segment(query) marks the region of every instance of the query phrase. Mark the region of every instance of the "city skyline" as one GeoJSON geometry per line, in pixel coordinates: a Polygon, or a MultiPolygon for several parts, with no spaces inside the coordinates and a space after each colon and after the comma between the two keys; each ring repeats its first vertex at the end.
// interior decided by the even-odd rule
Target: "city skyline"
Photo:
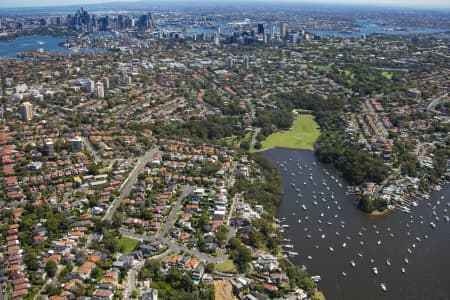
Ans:
{"type": "MultiPolygon", "coordinates": [[[[396,0],[392,1],[386,0],[366,0],[362,1],[354,0],[309,0],[305,1],[301,0],[283,0],[282,3],[295,4],[317,4],[340,5],[350,5],[365,6],[363,5],[376,6],[403,7],[408,8],[450,8],[450,2],[443,0],[433,0],[425,2],[418,0],[396,0]]],[[[55,6],[78,5],[87,5],[107,3],[137,3],[141,2],[146,5],[151,4],[165,4],[167,3],[174,4],[178,3],[183,4],[200,4],[199,1],[185,0],[181,1],[175,0],[162,2],[158,1],[145,2],[133,0],[123,0],[119,1],[103,0],[85,0],[81,1],[77,0],[59,0],[61,1],[53,0],[24,0],[19,3],[13,0],[4,0],[0,5],[1,8],[35,7],[55,6]]],[[[246,3],[252,3],[257,1],[249,0],[246,3]]],[[[236,2],[233,4],[242,4],[242,2],[236,2]]],[[[270,1],[263,1],[263,3],[270,3],[270,1]]],[[[211,4],[211,1],[206,2],[211,4]]]]}

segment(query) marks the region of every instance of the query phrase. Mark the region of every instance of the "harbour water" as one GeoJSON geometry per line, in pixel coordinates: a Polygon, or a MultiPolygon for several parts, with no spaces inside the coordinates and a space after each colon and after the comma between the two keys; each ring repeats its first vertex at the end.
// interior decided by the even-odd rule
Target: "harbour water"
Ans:
{"type": "Polygon", "coordinates": [[[353,196],[348,194],[345,182],[332,170],[317,162],[312,152],[275,148],[262,153],[278,168],[283,178],[284,197],[279,209],[279,219],[290,226],[284,229],[284,237],[295,247],[286,249],[299,254],[289,258],[297,265],[306,266],[311,275],[320,275],[322,279],[319,284],[328,299],[450,299],[450,257],[447,252],[450,247],[450,224],[445,217],[450,214],[450,184],[432,193],[430,199],[417,199],[417,206],[410,205],[410,214],[396,210],[385,214],[376,216],[363,213],[355,206],[353,196]],[[436,224],[434,229],[429,223],[436,224]],[[386,288],[385,292],[382,288],[382,283],[386,288]]]}
{"type": "MultiPolygon", "coordinates": [[[[67,39],[68,38],[62,37],[57,37],[37,35],[27,36],[20,37],[14,40],[9,41],[0,41],[0,57],[12,58],[16,58],[18,53],[28,51],[34,51],[41,48],[46,52],[54,52],[73,53],[72,49],[65,48],[60,46],[59,43],[67,39]]],[[[99,50],[97,49],[86,48],[82,49],[78,49],[79,52],[94,52],[99,50]]]]}

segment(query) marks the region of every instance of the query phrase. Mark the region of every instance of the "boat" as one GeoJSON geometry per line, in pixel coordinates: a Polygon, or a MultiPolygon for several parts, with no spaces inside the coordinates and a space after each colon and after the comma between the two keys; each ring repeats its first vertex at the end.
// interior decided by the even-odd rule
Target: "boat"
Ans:
{"type": "Polygon", "coordinates": [[[406,271],[406,270],[403,266],[401,269],[402,274],[403,273],[407,272],[406,271]]]}
{"type": "Polygon", "coordinates": [[[353,259],[352,261],[351,259],[350,263],[352,267],[355,267],[356,265],[353,259]]]}
{"type": "Polygon", "coordinates": [[[298,254],[298,252],[294,251],[288,251],[288,255],[291,256],[297,256],[298,254]]]}
{"type": "Polygon", "coordinates": [[[321,276],[317,275],[313,276],[311,276],[311,279],[315,282],[317,282],[321,280],[321,276]]]}
{"type": "Polygon", "coordinates": [[[307,210],[307,207],[303,204],[301,207],[305,210],[307,210]]]}
{"type": "Polygon", "coordinates": [[[312,256],[310,256],[306,257],[310,260],[312,260],[312,256]]]}
{"type": "Polygon", "coordinates": [[[346,276],[348,275],[344,272],[342,272],[343,277],[344,276],[346,276]]]}
{"type": "Polygon", "coordinates": [[[343,248],[345,248],[347,244],[344,242],[342,245],[343,248]]]}
{"type": "Polygon", "coordinates": [[[407,250],[410,255],[412,252],[412,251],[409,247],[407,250]]]}
{"type": "Polygon", "coordinates": [[[358,253],[359,258],[360,257],[362,257],[364,256],[360,253],[358,253]]]}
{"type": "Polygon", "coordinates": [[[294,248],[294,245],[290,244],[285,244],[283,245],[282,246],[282,247],[289,248],[294,248]]]}
{"type": "Polygon", "coordinates": [[[387,265],[390,266],[391,266],[391,263],[389,259],[387,259],[386,262],[387,265]]]}
{"type": "Polygon", "coordinates": [[[380,286],[383,291],[387,291],[386,285],[383,283],[381,283],[380,286]]]}
{"type": "Polygon", "coordinates": [[[373,269],[372,270],[375,275],[378,275],[378,271],[377,267],[373,267],[373,269]]]}
{"type": "Polygon", "coordinates": [[[301,219],[298,219],[298,223],[301,223],[301,219]]]}
{"type": "Polygon", "coordinates": [[[332,253],[334,250],[330,245],[329,249],[332,253]]]}
{"type": "Polygon", "coordinates": [[[326,235],[324,234],[322,234],[321,237],[323,239],[325,239],[326,235]]]}
{"type": "Polygon", "coordinates": [[[378,240],[377,243],[379,245],[381,245],[381,240],[378,240]]]}
{"type": "Polygon", "coordinates": [[[372,259],[369,260],[371,261],[369,262],[374,263],[374,260],[372,259]]]}
{"type": "Polygon", "coordinates": [[[284,224],[280,226],[284,228],[288,228],[291,226],[288,224],[284,224]]]}
{"type": "Polygon", "coordinates": [[[409,263],[408,258],[404,258],[405,263],[409,264],[407,263],[409,263]]]}
{"type": "Polygon", "coordinates": [[[436,228],[436,227],[435,223],[431,222],[430,221],[430,225],[432,228],[436,228]]]}

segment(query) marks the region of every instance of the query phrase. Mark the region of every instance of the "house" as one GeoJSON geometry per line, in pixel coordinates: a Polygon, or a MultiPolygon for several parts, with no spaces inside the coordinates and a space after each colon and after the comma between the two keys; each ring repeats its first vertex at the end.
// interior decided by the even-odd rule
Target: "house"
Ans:
{"type": "Polygon", "coordinates": [[[112,300],[114,295],[113,291],[108,289],[98,289],[94,291],[93,298],[91,299],[96,300],[112,300]]]}
{"type": "Polygon", "coordinates": [[[153,288],[148,288],[148,289],[142,292],[141,297],[142,300],[158,300],[158,290],[153,288]]]}
{"type": "Polygon", "coordinates": [[[204,264],[198,264],[195,268],[192,274],[192,278],[195,280],[201,280],[203,276],[205,269],[203,265],[204,264]]]}

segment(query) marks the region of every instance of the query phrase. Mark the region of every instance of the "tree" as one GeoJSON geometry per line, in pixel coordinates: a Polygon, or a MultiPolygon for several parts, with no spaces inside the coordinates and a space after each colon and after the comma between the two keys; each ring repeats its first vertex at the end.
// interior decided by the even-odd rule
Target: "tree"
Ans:
{"type": "Polygon", "coordinates": [[[53,278],[55,276],[57,269],[57,264],[56,262],[52,260],[48,260],[45,266],[45,270],[48,276],[48,277],[53,278]]]}
{"type": "Polygon", "coordinates": [[[223,225],[220,225],[217,229],[216,234],[216,238],[220,246],[223,246],[227,238],[229,230],[228,230],[227,226],[223,225]]]}

